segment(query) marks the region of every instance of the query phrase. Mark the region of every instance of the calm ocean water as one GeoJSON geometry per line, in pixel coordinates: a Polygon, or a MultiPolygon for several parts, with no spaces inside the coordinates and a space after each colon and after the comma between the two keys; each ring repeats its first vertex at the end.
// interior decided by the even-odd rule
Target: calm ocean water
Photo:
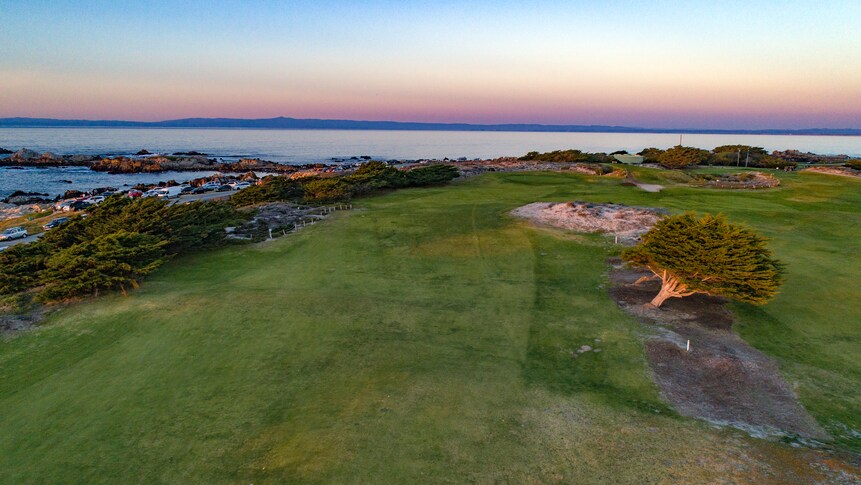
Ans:
{"type": "MultiPolygon", "coordinates": [[[[195,150],[217,158],[231,159],[253,157],[291,164],[326,161],[364,155],[379,159],[493,158],[503,156],[518,156],[530,151],[544,151],[574,148],[586,151],[609,152],[619,150],[635,152],[647,147],[667,148],[679,143],[679,135],[670,134],[489,132],[302,130],[63,128],[1,128],[0,146],[13,151],[22,148],[66,154],[132,154],[143,148],[156,154],[195,150]]],[[[191,174],[169,174],[125,176],[93,173],[85,170],[64,168],[60,169],[18,170],[0,169],[0,197],[18,189],[58,194],[70,188],[90,188],[109,185],[114,187],[146,181],[193,178],[191,174]],[[72,180],[73,184],[53,181],[72,180]]],[[[726,144],[748,144],[772,150],[796,149],[825,154],[844,154],[861,157],[861,137],[744,135],[692,135],[683,136],[683,144],[707,149],[726,144]]]]}

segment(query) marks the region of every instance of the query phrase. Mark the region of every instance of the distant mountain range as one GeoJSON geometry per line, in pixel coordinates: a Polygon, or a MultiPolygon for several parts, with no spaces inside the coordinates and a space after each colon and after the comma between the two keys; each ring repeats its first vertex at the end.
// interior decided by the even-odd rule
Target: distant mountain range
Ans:
{"type": "Polygon", "coordinates": [[[91,127],[114,128],[234,128],[257,129],[312,129],[367,130],[438,131],[483,131],[516,132],[659,133],[690,134],[729,134],[861,136],[861,129],[846,128],[842,129],[822,128],[798,129],[759,129],[751,130],[652,128],[598,125],[495,124],[437,123],[308,119],[300,119],[285,117],[260,119],[212,118],[190,118],[152,122],[109,120],[70,120],[43,118],[18,118],[0,118],[0,128],[31,127],[91,127]]]}

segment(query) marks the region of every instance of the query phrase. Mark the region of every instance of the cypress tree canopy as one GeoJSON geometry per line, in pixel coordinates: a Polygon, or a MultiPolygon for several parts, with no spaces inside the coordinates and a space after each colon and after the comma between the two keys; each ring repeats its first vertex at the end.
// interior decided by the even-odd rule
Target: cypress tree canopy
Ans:
{"type": "Polygon", "coordinates": [[[688,296],[697,293],[722,296],[755,304],[764,304],[775,296],[782,281],[782,264],[773,258],[764,238],[746,227],[730,223],[722,216],[707,215],[701,218],[691,213],[667,217],[658,222],[642,239],[638,245],[623,252],[622,258],[633,266],[648,268],[662,283],[661,291],[651,303],[658,308],[667,298],[688,296]]]}

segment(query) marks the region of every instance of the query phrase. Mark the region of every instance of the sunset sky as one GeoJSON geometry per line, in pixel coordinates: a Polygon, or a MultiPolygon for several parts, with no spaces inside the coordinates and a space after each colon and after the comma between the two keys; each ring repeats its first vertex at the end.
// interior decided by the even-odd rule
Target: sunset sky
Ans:
{"type": "Polygon", "coordinates": [[[861,1],[744,1],[682,2],[660,1],[298,1],[0,1],[0,116],[102,119],[157,120],[190,117],[270,118],[276,117],[491,123],[604,124],[667,128],[861,128],[861,1]]]}

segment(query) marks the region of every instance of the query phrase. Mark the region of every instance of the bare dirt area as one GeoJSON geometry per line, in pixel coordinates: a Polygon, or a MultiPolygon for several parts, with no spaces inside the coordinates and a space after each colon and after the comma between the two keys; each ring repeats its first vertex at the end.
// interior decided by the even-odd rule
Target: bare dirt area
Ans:
{"type": "Polygon", "coordinates": [[[711,175],[701,175],[697,176],[697,180],[691,184],[695,186],[724,189],[761,189],[774,188],[780,185],[780,180],[773,175],[757,171],[731,174],[711,175]]]}
{"type": "Polygon", "coordinates": [[[640,319],[648,327],[649,335],[646,344],[646,355],[662,394],[680,414],[698,418],[718,425],[735,427],[757,437],[793,438],[808,444],[829,440],[829,436],[803,408],[789,383],[784,380],[775,361],[747,344],[732,330],[733,316],[726,307],[724,299],[701,295],[669,299],[660,309],[645,306],[659,290],[659,281],[654,281],[633,285],[638,278],[650,275],[645,272],[627,268],[618,258],[610,261],[611,296],[622,309],[640,319]],[[690,340],[690,350],[685,349],[690,340]]]}
{"type": "Polygon", "coordinates": [[[590,233],[606,233],[615,235],[624,240],[635,240],[650,229],[661,218],[667,213],[661,209],[642,207],[635,207],[618,204],[602,204],[576,201],[563,203],[545,202],[537,202],[520,207],[510,212],[513,216],[529,220],[535,224],[554,227],[572,231],[590,233]]]}
{"type": "Polygon", "coordinates": [[[861,178],[861,170],[857,170],[849,167],[812,167],[801,170],[807,172],[823,173],[826,174],[842,176],[861,178]]]}
{"type": "Polygon", "coordinates": [[[299,205],[287,202],[274,202],[257,205],[251,208],[255,213],[251,220],[242,226],[228,229],[228,239],[253,240],[261,238],[276,237],[280,236],[325,219],[329,215],[336,211],[353,209],[351,204],[336,204],[328,206],[313,206],[299,205]]]}
{"type": "Polygon", "coordinates": [[[8,313],[6,314],[0,313],[0,337],[9,337],[19,332],[31,329],[37,326],[45,317],[45,311],[41,308],[37,308],[26,313],[14,314],[8,313]]]}
{"type": "Polygon", "coordinates": [[[523,160],[513,157],[503,157],[498,159],[461,161],[454,164],[459,170],[462,177],[468,177],[490,172],[513,172],[536,171],[568,171],[597,176],[620,177],[625,176],[626,172],[622,169],[599,163],[565,162],[552,162],[532,160],[523,160]]]}

